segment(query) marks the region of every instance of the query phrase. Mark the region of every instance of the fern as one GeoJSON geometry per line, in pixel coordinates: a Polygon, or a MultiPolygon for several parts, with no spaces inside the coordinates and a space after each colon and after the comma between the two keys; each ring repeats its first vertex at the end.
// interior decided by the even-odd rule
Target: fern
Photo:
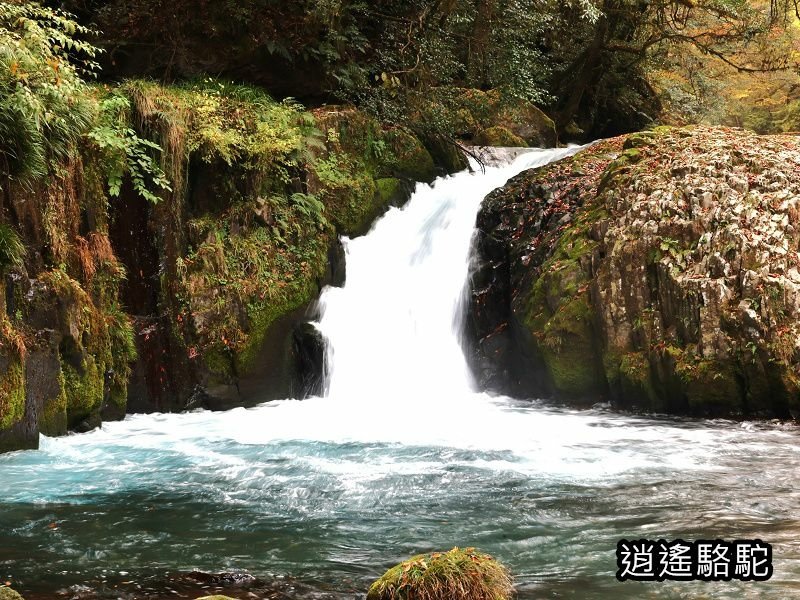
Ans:
{"type": "Polygon", "coordinates": [[[291,197],[292,204],[297,212],[313,221],[322,228],[327,226],[328,222],[325,216],[325,206],[314,194],[298,193],[293,193],[291,197]]]}
{"type": "Polygon", "coordinates": [[[68,14],[56,9],[45,8],[36,3],[13,3],[0,1],[0,167],[9,175],[24,181],[45,176],[54,160],[65,160],[73,150],[77,141],[90,128],[96,113],[96,107],[82,78],[93,74],[98,69],[94,58],[101,52],[90,44],[74,37],[90,35],[91,31],[75,23],[68,14]]]}
{"type": "Polygon", "coordinates": [[[125,174],[129,175],[135,191],[151,203],[157,203],[160,199],[158,195],[161,191],[170,191],[171,187],[165,173],[152,157],[153,153],[161,152],[160,146],[152,141],[139,137],[133,129],[129,127],[130,101],[122,95],[113,94],[101,101],[101,114],[99,124],[87,134],[105,155],[104,163],[109,191],[111,197],[119,197],[125,174]]]}

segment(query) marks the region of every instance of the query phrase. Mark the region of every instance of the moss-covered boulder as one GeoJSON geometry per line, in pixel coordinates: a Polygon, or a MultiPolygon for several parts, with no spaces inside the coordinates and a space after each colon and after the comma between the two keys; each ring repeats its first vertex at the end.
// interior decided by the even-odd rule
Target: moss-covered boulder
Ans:
{"type": "Polygon", "coordinates": [[[417,555],[390,569],[370,587],[366,600],[452,600],[456,599],[483,600],[508,600],[513,596],[512,578],[506,568],[490,556],[479,552],[472,548],[463,549],[455,548],[447,552],[439,552],[417,555]]]}
{"type": "Polygon", "coordinates": [[[456,125],[460,135],[478,145],[531,147],[554,147],[558,141],[555,124],[546,114],[529,101],[504,94],[497,90],[485,91],[465,88],[455,102],[456,125]]]}
{"type": "Polygon", "coordinates": [[[798,272],[800,233],[794,223],[800,213],[800,185],[792,175],[800,163],[800,144],[794,136],[761,137],[739,130],[705,128],[659,129],[597,143],[569,159],[518,176],[485,200],[478,219],[477,250],[481,264],[473,278],[471,321],[474,334],[473,362],[485,386],[523,395],[551,394],[573,404],[608,399],[618,407],[697,415],[784,417],[800,415],[800,328],[800,276],[798,272]]]}
{"type": "Polygon", "coordinates": [[[0,585],[0,600],[24,600],[22,596],[17,592],[9,587],[0,585]]]}
{"type": "Polygon", "coordinates": [[[527,143],[525,140],[511,132],[508,128],[501,126],[494,126],[481,131],[475,136],[474,141],[477,145],[484,146],[509,147],[527,147],[527,143]]]}

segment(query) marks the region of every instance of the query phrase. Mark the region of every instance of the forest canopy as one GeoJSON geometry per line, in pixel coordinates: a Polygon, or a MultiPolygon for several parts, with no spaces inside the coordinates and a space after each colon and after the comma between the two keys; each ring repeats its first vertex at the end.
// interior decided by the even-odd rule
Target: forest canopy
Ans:
{"type": "Polygon", "coordinates": [[[424,121],[437,130],[455,130],[457,107],[453,100],[462,88],[495,89],[507,96],[531,101],[553,115],[560,131],[574,137],[594,137],[638,129],[655,121],[742,124],[764,131],[793,129],[798,87],[798,9],[794,0],[465,0],[301,0],[289,3],[272,0],[71,0],[55,3],[75,14],[82,25],[104,33],[92,42],[103,48],[103,77],[148,76],[167,82],[211,75],[264,86],[276,97],[295,97],[309,105],[349,100],[371,110],[386,121],[424,121]],[[438,110],[427,109],[433,99],[438,110]]]}

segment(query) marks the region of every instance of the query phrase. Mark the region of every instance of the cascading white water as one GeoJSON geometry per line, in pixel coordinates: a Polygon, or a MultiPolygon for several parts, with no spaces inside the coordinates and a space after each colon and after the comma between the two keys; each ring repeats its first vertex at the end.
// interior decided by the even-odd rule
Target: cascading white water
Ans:
{"type": "Polygon", "coordinates": [[[463,313],[462,299],[469,266],[470,242],[479,205],[487,194],[521,171],[546,164],[576,152],[578,148],[527,151],[505,165],[479,169],[438,180],[433,186],[419,184],[407,205],[401,209],[392,209],[365,237],[344,241],[347,259],[347,280],[344,288],[327,288],[320,299],[321,318],[318,326],[328,340],[327,377],[328,395],[338,401],[357,403],[374,402],[376,395],[420,402],[441,402],[472,390],[471,379],[459,341],[463,313]]]}

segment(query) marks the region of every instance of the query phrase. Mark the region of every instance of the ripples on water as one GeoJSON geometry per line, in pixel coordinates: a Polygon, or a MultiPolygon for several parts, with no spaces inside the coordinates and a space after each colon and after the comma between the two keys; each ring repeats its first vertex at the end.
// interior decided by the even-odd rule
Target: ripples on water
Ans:
{"type": "Polygon", "coordinates": [[[290,427],[283,436],[271,426],[301,409],[309,420],[320,413],[325,400],[289,401],[222,413],[138,416],[91,434],[44,440],[42,451],[16,453],[0,457],[5,489],[0,507],[0,562],[2,573],[32,591],[45,592],[106,574],[243,569],[260,576],[288,575],[344,592],[362,590],[385,568],[413,553],[456,545],[475,545],[501,558],[516,574],[522,597],[680,597],[679,593],[737,598],[748,590],[776,598],[793,597],[800,579],[798,529],[795,512],[800,503],[794,480],[800,468],[798,431],[795,427],[623,417],[602,411],[575,412],[537,406],[504,405],[476,395],[464,422],[478,421],[498,435],[470,440],[479,428],[441,431],[437,443],[419,444],[398,434],[390,443],[367,431],[360,436],[333,426],[318,427],[316,439],[297,440],[290,427]],[[616,584],[614,548],[619,537],[760,538],[775,544],[775,578],[768,584],[616,584]]]}
{"type": "Polygon", "coordinates": [[[521,598],[787,598],[800,595],[796,476],[800,473],[800,433],[795,426],[627,417],[598,409],[580,412],[474,394],[458,341],[472,225],[481,198],[514,173],[575,150],[533,152],[510,166],[440,180],[433,189],[422,185],[404,210],[391,210],[370,235],[348,242],[348,280],[345,288],[324,293],[319,327],[329,338],[330,397],[278,402],[220,413],[133,416],[88,434],[42,440],[42,450],[0,455],[0,576],[38,600],[63,589],[67,597],[82,594],[79,584],[120,597],[197,596],[204,586],[182,572],[248,571],[265,581],[248,585],[251,593],[268,598],[353,598],[388,567],[417,552],[473,545],[497,556],[514,571],[521,598]],[[774,545],[775,576],[768,584],[620,584],[614,579],[616,542],[621,538],[760,538],[774,545]]]}

